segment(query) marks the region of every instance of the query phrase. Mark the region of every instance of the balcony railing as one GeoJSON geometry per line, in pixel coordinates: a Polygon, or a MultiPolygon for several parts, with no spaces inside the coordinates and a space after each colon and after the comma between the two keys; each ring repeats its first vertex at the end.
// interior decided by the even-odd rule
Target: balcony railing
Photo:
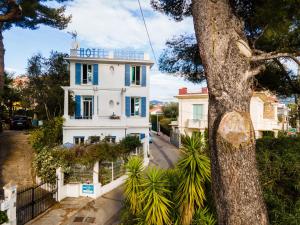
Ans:
{"type": "Polygon", "coordinates": [[[198,119],[188,119],[187,122],[187,126],[188,128],[203,129],[207,128],[208,124],[207,120],[201,119],[202,120],[198,119]]]}
{"type": "Polygon", "coordinates": [[[127,60],[148,60],[148,58],[145,53],[141,51],[129,50],[110,50],[106,49],[86,48],[82,48],[78,49],[71,49],[70,52],[70,57],[89,58],[112,59],[127,60]]]}

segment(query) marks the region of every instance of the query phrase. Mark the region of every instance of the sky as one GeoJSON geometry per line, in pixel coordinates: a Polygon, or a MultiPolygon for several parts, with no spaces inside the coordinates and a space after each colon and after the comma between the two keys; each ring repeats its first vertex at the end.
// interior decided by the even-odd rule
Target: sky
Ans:
{"type": "MultiPolygon", "coordinates": [[[[78,34],[78,39],[80,47],[103,48],[132,48],[148,52],[154,60],[150,47],[137,0],[75,0],[68,4],[66,14],[72,14],[72,20],[67,29],[62,31],[47,27],[41,25],[40,29],[32,31],[18,28],[14,28],[4,33],[4,42],[6,50],[5,59],[6,70],[13,72],[17,75],[26,73],[27,59],[38,52],[47,57],[51,51],[69,52],[72,40],[68,31],[76,31],[78,34]]],[[[174,21],[165,15],[155,11],[151,7],[150,0],[141,0],[143,10],[150,35],[156,57],[158,59],[165,46],[165,42],[174,36],[185,33],[193,33],[193,24],[191,18],[188,18],[179,23],[174,21]]],[[[152,68],[151,75],[150,94],[151,100],[172,101],[177,93],[180,87],[186,87],[193,91],[200,90],[201,85],[195,85],[181,78],[159,72],[156,65],[152,68]]]]}

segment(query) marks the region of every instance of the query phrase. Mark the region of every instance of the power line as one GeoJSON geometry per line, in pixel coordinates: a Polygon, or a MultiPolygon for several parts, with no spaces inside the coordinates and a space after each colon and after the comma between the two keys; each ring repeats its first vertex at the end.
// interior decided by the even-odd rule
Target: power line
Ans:
{"type": "Polygon", "coordinates": [[[140,1],[141,0],[138,0],[139,6],[143,21],[145,28],[148,38],[151,49],[156,63],[157,65],[157,60],[154,50],[151,40],[148,29],[146,23],[144,15],[140,1]]]}

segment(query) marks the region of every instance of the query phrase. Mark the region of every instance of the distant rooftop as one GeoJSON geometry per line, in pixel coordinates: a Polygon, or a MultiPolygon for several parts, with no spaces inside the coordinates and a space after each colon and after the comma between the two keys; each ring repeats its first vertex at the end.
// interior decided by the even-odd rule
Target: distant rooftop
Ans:
{"type": "Polygon", "coordinates": [[[124,49],[126,50],[119,49],[111,50],[107,49],[95,48],[80,48],[76,49],[71,49],[70,52],[70,57],[73,58],[81,58],[102,59],[106,59],[127,60],[134,60],[138,61],[145,60],[149,61],[150,60],[149,55],[143,52],[143,51],[130,50],[124,49]]]}

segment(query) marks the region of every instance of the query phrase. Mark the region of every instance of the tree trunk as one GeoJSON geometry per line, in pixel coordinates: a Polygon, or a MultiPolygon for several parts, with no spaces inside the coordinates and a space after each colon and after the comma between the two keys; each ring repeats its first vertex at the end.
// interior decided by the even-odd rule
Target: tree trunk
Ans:
{"type": "Polygon", "coordinates": [[[4,24],[0,23],[0,94],[3,90],[4,86],[4,57],[5,51],[3,41],[2,27],[3,25],[4,24]]]}
{"type": "Polygon", "coordinates": [[[250,60],[247,58],[251,52],[248,48],[247,40],[244,35],[244,27],[242,22],[234,14],[228,0],[192,0],[192,10],[196,35],[201,56],[205,70],[209,92],[209,115],[208,119],[209,135],[209,143],[211,155],[212,177],[213,192],[217,210],[219,224],[238,225],[263,225],[268,224],[267,212],[263,199],[258,177],[258,172],[256,167],[255,150],[255,135],[250,115],[250,101],[252,96],[251,81],[247,78],[250,70],[250,60]]]}

